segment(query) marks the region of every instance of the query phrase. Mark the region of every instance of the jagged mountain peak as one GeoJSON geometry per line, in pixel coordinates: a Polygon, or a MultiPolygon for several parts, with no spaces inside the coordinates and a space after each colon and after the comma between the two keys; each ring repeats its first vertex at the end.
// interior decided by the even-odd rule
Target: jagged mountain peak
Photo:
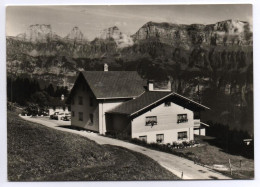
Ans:
{"type": "Polygon", "coordinates": [[[166,22],[156,22],[150,21],[146,23],[140,28],[155,26],[156,27],[168,29],[172,29],[178,27],[183,26],[183,24],[179,24],[166,22]]]}
{"type": "Polygon", "coordinates": [[[50,28],[51,30],[51,25],[49,24],[32,24],[34,25],[30,25],[29,28],[50,28]]]}
{"type": "Polygon", "coordinates": [[[133,41],[131,37],[121,32],[119,28],[117,26],[114,26],[110,27],[101,31],[99,38],[102,39],[107,40],[105,39],[109,39],[113,38],[116,43],[118,47],[118,48],[122,48],[132,46],[134,42],[133,41]]]}
{"type": "Polygon", "coordinates": [[[65,38],[66,39],[77,41],[82,41],[84,37],[83,33],[81,31],[78,26],[75,26],[65,38]]]}
{"type": "Polygon", "coordinates": [[[25,33],[25,40],[32,42],[46,42],[52,39],[52,30],[51,25],[47,24],[33,24],[35,25],[30,25],[27,29],[25,33]]]}

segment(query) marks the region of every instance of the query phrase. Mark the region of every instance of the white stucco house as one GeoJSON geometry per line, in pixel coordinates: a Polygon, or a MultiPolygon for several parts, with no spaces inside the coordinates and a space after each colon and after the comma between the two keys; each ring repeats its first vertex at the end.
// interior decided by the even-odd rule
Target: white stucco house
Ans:
{"type": "Polygon", "coordinates": [[[205,123],[201,123],[197,114],[204,110],[209,108],[201,104],[173,92],[169,89],[165,90],[156,90],[153,85],[153,81],[146,82],[139,76],[137,72],[131,71],[107,71],[107,66],[104,71],[88,71],[80,72],[72,89],[68,100],[71,104],[71,125],[97,132],[101,134],[112,133],[122,133],[133,138],[138,138],[148,142],[169,143],[176,141],[186,141],[193,140],[195,134],[205,135],[205,123]]]}

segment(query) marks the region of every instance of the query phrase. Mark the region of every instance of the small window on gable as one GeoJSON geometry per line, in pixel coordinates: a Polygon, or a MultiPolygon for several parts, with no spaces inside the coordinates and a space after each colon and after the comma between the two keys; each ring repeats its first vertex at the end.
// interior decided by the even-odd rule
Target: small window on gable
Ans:
{"type": "Polygon", "coordinates": [[[167,107],[171,106],[171,103],[172,102],[168,101],[164,103],[164,106],[167,107]]]}
{"type": "Polygon", "coordinates": [[[93,124],[93,114],[89,114],[91,124],[92,122],[93,124]]]}
{"type": "Polygon", "coordinates": [[[147,116],[146,119],[146,126],[152,126],[157,125],[157,116],[147,116]]]}
{"type": "Polygon", "coordinates": [[[156,142],[159,143],[163,143],[164,141],[164,134],[157,134],[156,137],[156,142]]]}
{"type": "Polygon", "coordinates": [[[147,136],[139,136],[139,139],[142,141],[147,142],[147,136]]]}
{"type": "Polygon", "coordinates": [[[80,96],[78,98],[78,103],[79,105],[83,105],[83,98],[84,97],[80,96]]]}
{"type": "Polygon", "coordinates": [[[177,117],[177,123],[184,123],[188,121],[187,114],[178,114],[177,117]]]}

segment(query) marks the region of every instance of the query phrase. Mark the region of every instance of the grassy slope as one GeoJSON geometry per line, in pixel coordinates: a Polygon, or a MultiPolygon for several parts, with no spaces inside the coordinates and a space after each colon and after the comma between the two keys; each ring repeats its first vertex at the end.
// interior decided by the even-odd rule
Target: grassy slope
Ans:
{"type": "Polygon", "coordinates": [[[39,181],[44,180],[48,181],[73,180],[173,180],[178,178],[162,167],[157,163],[151,159],[141,154],[118,147],[106,145],[99,145],[89,139],[76,135],[51,129],[37,124],[25,121],[12,112],[8,112],[8,179],[11,181],[39,181]]]}
{"type": "Polygon", "coordinates": [[[215,146],[209,144],[207,140],[209,137],[196,136],[195,138],[204,145],[201,147],[197,147],[182,149],[174,149],[178,152],[183,152],[186,156],[192,160],[197,161],[205,165],[207,165],[211,166],[215,164],[219,164],[224,165],[229,168],[229,160],[230,158],[233,170],[233,174],[234,175],[230,176],[230,171],[225,171],[221,172],[235,179],[250,179],[254,178],[254,160],[252,159],[248,159],[244,157],[237,155],[233,155],[225,152],[219,148],[215,146]],[[242,161],[241,165],[241,169],[240,166],[240,160],[242,161]]]}

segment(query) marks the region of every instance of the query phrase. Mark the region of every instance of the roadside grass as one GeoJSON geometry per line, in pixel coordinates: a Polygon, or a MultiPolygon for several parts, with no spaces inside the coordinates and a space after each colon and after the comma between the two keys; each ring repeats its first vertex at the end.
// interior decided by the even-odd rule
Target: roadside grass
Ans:
{"type": "Polygon", "coordinates": [[[108,181],[119,180],[175,180],[180,179],[167,170],[162,167],[155,161],[144,155],[119,147],[107,145],[99,145],[92,141],[86,138],[66,132],[63,132],[34,123],[26,121],[20,118],[13,112],[8,111],[7,115],[8,157],[8,181],[75,181],[79,180],[83,181],[94,180],[108,181]]]}
{"type": "Polygon", "coordinates": [[[230,170],[226,171],[218,171],[232,178],[237,179],[253,179],[254,177],[254,161],[253,159],[249,159],[242,156],[230,154],[215,146],[210,144],[209,142],[210,142],[211,137],[195,136],[195,139],[200,142],[202,146],[200,147],[193,147],[182,149],[175,149],[176,152],[185,154],[185,157],[189,158],[189,159],[199,163],[203,165],[212,166],[216,164],[217,165],[223,165],[227,168],[229,168],[229,160],[230,158],[232,169],[232,175],[230,174],[230,170]],[[241,168],[240,165],[240,160],[241,162],[241,168]]]}
{"type": "Polygon", "coordinates": [[[205,136],[199,136],[195,135],[195,140],[201,144],[197,147],[189,147],[181,149],[174,149],[168,146],[163,144],[153,143],[147,143],[138,139],[132,139],[128,137],[124,136],[120,136],[106,135],[106,136],[118,139],[132,143],[152,149],[165,152],[179,156],[194,161],[194,163],[208,167],[234,179],[254,179],[254,160],[246,158],[242,156],[228,153],[214,145],[210,143],[213,138],[205,136]],[[228,168],[228,171],[218,170],[215,168],[213,168],[213,165],[222,165],[226,168],[228,168]],[[229,158],[232,166],[232,175],[230,174],[229,165],[229,158]],[[241,162],[241,168],[240,165],[240,160],[241,162]]]}

